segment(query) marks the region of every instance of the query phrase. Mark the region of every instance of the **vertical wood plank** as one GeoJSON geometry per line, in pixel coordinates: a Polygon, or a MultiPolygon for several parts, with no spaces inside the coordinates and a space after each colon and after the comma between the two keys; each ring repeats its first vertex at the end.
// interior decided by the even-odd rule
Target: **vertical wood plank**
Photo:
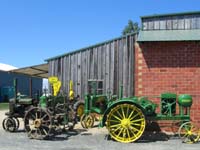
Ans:
{"type": "Polygon", "coordinates": [[[166,28],[166,20],[162,19],[160,19],[160,30],[165,30],[166,28]]]}
{"type": "Polygon", "coordinates": [[[178,29],[184,29],[185,24],[184,19],[183,17],[179,17],[178,20],[178,29]]]}
{"type": "Polygon", "coordinates": [[[185,29],[190,29],[191,27],[191,17],[190,16],[186,16],[184,17],[185,23],[185,29]]]}
{"type": "Polygon", "coordinates": [[[159,20],[156,20],[155,18],[154,23],[154,30],[159,30],[160,29],[160,25],[159,20]]]}
{"type": "Polygon", "coordinates": [[[115,57],[114,52],[114,45],[115,47],[114,43],[116,43],[114,41],[110,43],[110,78],[109,76],[110,80],[110,84],[109,82],[110,86],[110,90],[113,95],[114,92],[114,65],[115,61],[114,58],[115,60],[114,55],[115,57]]]}
{"type": "Polygon", "coordinates": [[[80,96],[81,94],[81,84],[82,86],[81,81],[81,59],[82,61],[81,56],[81,52],[80,52],[76,55],[78,55],[78,59],[77,62],[78,60],[77,69],[77,84],[76,82],[77,86],[77,93],[76,94],[80,96]]]}

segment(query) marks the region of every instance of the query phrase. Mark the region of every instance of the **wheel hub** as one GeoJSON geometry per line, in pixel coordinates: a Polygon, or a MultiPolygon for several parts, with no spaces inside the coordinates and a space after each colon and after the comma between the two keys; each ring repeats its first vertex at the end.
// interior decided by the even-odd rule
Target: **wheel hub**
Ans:
{"type": "Polygon", "coordinates": [[[34,122],[34,124],[35,128],[39,128],[40,127],[42,123],[41,119],[36,119],[34,122]]]}
{"type": "Polygon", "coordinates": [[[129,127],[131,123],[129,119],[126,118],[121,121],[121,126],[124,128],[128,128],[129,127]]]}
{"type": "Polygon", "coordinates": [[[188,131],[188,133],[187,131],[188,135],[192,135],[192,131],[188,131]]]}

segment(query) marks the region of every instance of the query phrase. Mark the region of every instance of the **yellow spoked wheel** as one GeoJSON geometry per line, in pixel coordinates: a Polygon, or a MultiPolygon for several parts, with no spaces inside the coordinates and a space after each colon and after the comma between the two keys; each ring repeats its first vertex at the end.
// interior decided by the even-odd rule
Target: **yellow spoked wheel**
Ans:
{"type": "Polygon", "coordinates": [[[183,123],[180,127],[178,132],[179,134],[179,136],[184,143],[188,143],[190,144],[198,142],[200,138],[200,130],[191,122],[187,122],[183,123]]]}
{"type": "Polygon", "coordinates": [[[144,131],[145,127],[145,117],[142,111],[136,106],[132,104],[121,104],[116,106],[109,112],[109,113],[107,117],[107,123],[106,125],[112,138],[120,142],[127,143],[135,141],[140,138],[144,131]]]}
{"type": "Polygon", "coordinates": [[[77,108],[77,115],[80,119],[81,117],[84,113],[84,104],[79,104],[77,108]]]}
{"type": "Polygon", "coordinates": [[[95,118],[91,115],[90,114],[88,115],[83,114],[81,117],[81,120],[80,121],[83,128],[92,128],[94,124],[94,120],[95,118]]]}

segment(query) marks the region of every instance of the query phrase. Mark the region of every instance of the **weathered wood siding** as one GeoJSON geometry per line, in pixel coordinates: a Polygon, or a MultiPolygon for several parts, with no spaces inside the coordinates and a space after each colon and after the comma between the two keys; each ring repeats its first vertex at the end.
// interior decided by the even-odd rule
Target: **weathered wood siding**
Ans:
{"type": "Polygon", "coordinates": [[[62,86],[61,90],[67,93],[69,90],[69,80],[73,80],[75,93],[79,95],[83,98],[84,94],[87,93],[87,83],[88,79],[99,79],[103,80],[103,92],[105,93],[109,90],[113,94],[118,94],[120,83],[124,86],[123,92],[125,97],[134,95],[134,51],[135,35],[128,35],[128,36],[116,39],[100,44],[93,46],[77,51],[62,56],[51,60],[49,60],[49,76],[58,76],[62,82],[62,86]]]}
{"type": "Polygon", "coordinates": [[[196,29],[200,29],[200,12],[199,14],[189,15],[178,15],[168,16],[152,17],[142,18],[142,29],[145,30],[179,30],[196,29]]]}

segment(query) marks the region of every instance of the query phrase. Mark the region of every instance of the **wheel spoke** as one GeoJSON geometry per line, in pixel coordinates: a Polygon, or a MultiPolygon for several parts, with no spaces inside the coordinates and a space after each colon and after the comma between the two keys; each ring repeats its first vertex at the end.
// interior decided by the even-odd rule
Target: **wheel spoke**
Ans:
{"type": "Polygon", "coordinates": [[[134,108],[128,118],[129,119],[130,119],[135,111],[135,108],[134,108]]]}
{"type": "Polygon", "coordinates": [[[129,104],[127,107],[126,118],[128,118],[129,108],[129,104]]]}
{"type": "Polygon", "coordinates": [[[120,128],[121,130],[121,126],[119,126],[112,132],[115,132],[119,130],[120,128]]]}
{"type": "Polygon", "coordinates": [[[127,129],[126,129],[129,141],[131,139],[130,136],[129,130],[127,129]]]}
{"type": "Polygon", "coordinates": [[[132,120],[131,123],[142,121],[144,121],[144,118],[139,118],[141,119],[132,120]]]}
{"type": "Polygon", "coordinates": [[[124,118],[125,118],[125,114],[123,105],[121,105],[121,109],[123,117],[124,118]]]}
{"type": "Polygon", "coordinates": [[[122,133],[123,129],[124,128],[120,128],[120,132],[116,135],[118,136],[122,133]]]}
{"type": "Polygon", "coordinates": [[[36,110],[35,115],[36,116],[35,119],[38,119],[38,115],[36,110]]]}
{"type": "Polygon", "coordinates": [[[48,135],[48,132],[44,129],[46,128],[42,128],[43,133],[46,135],[48,135]]]}
{"type": "Polygon", "coordinates": [[[33,114],[30,113],[31,116],[34,121],[36,118],[33,114]]]}
{"type": "Polygon", "coordinates": [[[130,118],[130,120],[132,120],[139,115],[140,115],[138,112],[137,114],[130,118]]]}
{"type": "Polygon", "coordinates": [[[113,115],[113,117],[120,121],[121,121],[121,119],[115,115],[113,115]]]}
{"type": "Polygon", "coordinates": [[[121,118],[120,121],[123,117],[117,109],[116,112],[119,116],[121,118]]]}
{"type": "Polygon", "coordinates": [[[140,130],[132,126],[131,125],[131,129],[138,131],[140,131],[140,130]]]}
{"type": "Polygon", "coordinates": [[[136,137],[137,137],[134,131],[130,128],[129,127],[129,131],[131,131],[131,132],[135,138],[136,137]]]}
{"type": "Polygon", "coordinates": [[[42,116],[41,120],[45,119],[48,115],[46,114],[43,116],[42,116]]]}
{"type": "Polygon", "coordinates": [[[145,126],[143,124],[133,123],[130,125],[139,126],[145,126]]]}

